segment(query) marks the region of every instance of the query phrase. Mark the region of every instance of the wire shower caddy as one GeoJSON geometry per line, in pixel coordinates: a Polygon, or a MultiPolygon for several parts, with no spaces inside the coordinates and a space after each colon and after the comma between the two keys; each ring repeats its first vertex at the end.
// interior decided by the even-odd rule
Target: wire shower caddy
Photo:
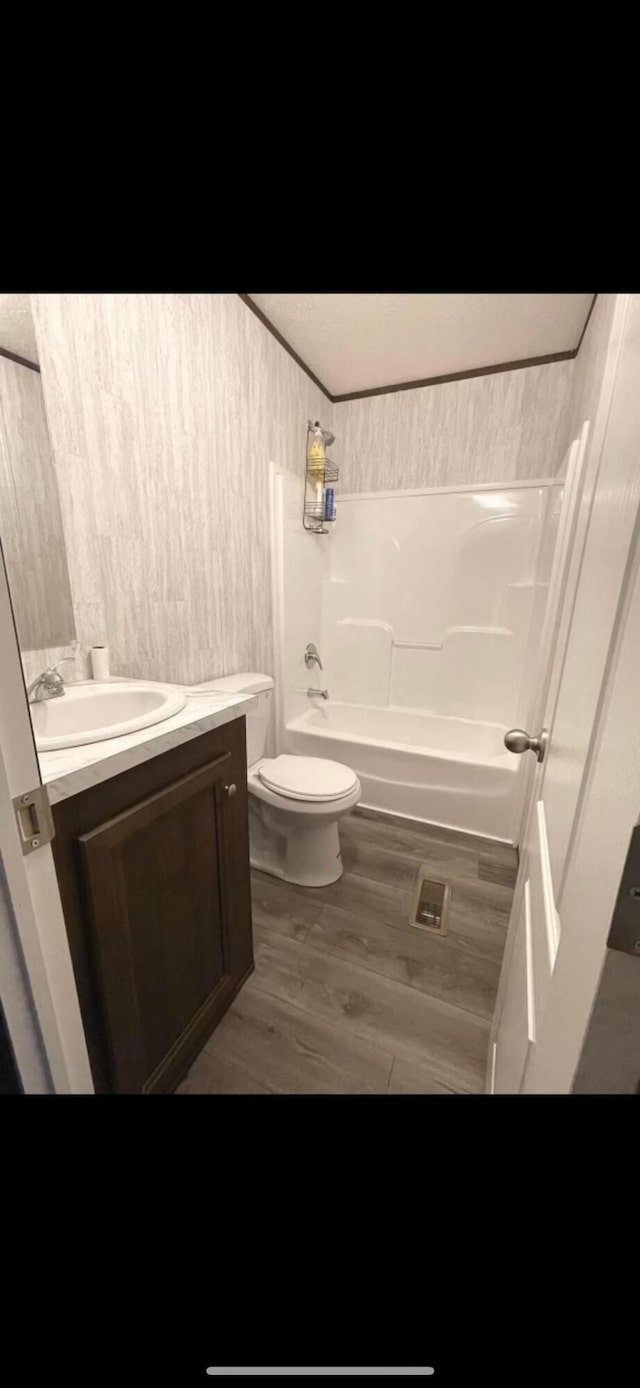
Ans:
{"type": "Polygon", "coordinates": [[[305,477],[303,493],[303,508],[302,523],[306,532],[318,534],[329,534],[327,527],[335,522],[336,516],[326,517],[324,501],[327,484],[335,484],[339,479],[339,468],[328,456],[323,460],[309,461],[309,438],[320,425],[318,421],[308,419],[305,455],[305,477]],[[322,484],[323,505],[321,514],[317,506],[317,487],[322,484]]]}

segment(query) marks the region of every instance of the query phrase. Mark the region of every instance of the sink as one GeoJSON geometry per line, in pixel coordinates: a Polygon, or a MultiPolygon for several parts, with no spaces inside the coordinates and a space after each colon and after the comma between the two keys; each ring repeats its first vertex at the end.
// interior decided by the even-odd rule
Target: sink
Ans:
{"type": "Polygon", "coordinates": [[[187,702],[185,694],[178,687],[153,682],[119,681],[105,683],[91,682],[66,685],[64,695],[29,705],[37,750],[41,752],[88,744],[134,732],[169,718],[182,710],[187,702]]]}

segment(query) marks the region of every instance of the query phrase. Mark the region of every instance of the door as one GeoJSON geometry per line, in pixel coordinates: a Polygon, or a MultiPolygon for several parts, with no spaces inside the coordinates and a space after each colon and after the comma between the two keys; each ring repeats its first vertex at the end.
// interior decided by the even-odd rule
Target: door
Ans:
{"type": "MultiPolygon", "coordinates": [[[[620,858],[620,871],[640,801],[620,814],[621,798],[612,786],[597,803],[598,750],[606,731],[605,711],[616,697],[616,642],[634,637],[622,620],[630,598],[635,537],[640,499],[640,419],[635,405],[640,377],[640,297],[619,295],[603,385],[591,437],[587,471],[594,480],[586,516],[578,500],[567,524],[573,533],[555,567],[556,603],[550,602],[546,627],[549,657],[540,679],[539,715],[524,755],[536,760],[520,848],[520,863],[489,1054],[489,1090],[498,1093],[569,1091],[604,953],[609,919],[601,905],[597,921],[587,900],[578,910],[582,889],[577,876],[579,863],[584,865],[584,826],[600,814],[602,826],[591,842],[592,860],[605,884],[620,858]],[[615,823],[615,842],[604,853],[605,827],[615,823]]],[[[613,746],[624,777],[625,746],[635,746],[634,715],[627,710],[613,746]]]]}
{"type": "Polygon", "coordinates": [[[230,782],[242,772],[230,750],[209,763],[172,782],[77,838],[84,870],[86,910],[96,951],[111,1060],[112,1080],[117,1093],[134,1093],[170,1090],[211,1031],[224,1002],[238,983],[237,936],[230,932],[230,899],[236,884],[227,882],[229,853],[225,843],[225,823],[230,782]]]}
{"type": "Polygon", "coordinates": [[[514,754],[532,754],[532,764],[525,767],[527,776],[524,815],[520,835],[520,858],[508,947],[509,969],[503,997],[499,994],[500,1026],[490,1048],[490,1092],[517,1093],[535,1038],[535,1001],[541,1007],[555,956],[555,910],[546,913],[543,876],[547,856],[539,836],[545,841],[543,783],[548,733],[559,683],[566,638],[567,615],[573,608],[585,533],[578,534],[578,518],[585,481],[586,445],[590,426],[585,422],[579,439],[573,440],[562,466],[565,484],[540,645],[539,681],[530,704],[528,716],[530,727],[544,729],[539,747],[531,746],[532,738],[523,730],[511,730],[505,741],[514,754]],[[532,922],[532,910],[536,910],[536,930],[532,922]]]}
{"type": "Polygon", "coordinates": [[[0,655],[2,671],[0,682],[0,998],[13,1053],[25,1093],[92,1093],[93,1085],[52,854],[48,842],[25,856],[13,808],[13,800],[41,785],[27,702],[5,566],[0,543],[0,655]]]}

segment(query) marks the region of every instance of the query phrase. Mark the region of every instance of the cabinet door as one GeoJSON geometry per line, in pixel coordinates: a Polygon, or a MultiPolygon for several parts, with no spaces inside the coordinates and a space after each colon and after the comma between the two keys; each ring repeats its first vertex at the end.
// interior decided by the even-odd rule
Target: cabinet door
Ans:
{"type": "Polygon", "coordinates": [[[250,937],[246,962],[230,937],[237,908],[233,841],[236,796],[227,794],[238,768],[230,751],[213,761],[179,778],[78,838],[85,874],[86,903],[91,920],[116,1091],[134,1093],[171,1089],[185,1066],[185,1053],[196,1051],[210,1032],[251,957],[250,937]]]}

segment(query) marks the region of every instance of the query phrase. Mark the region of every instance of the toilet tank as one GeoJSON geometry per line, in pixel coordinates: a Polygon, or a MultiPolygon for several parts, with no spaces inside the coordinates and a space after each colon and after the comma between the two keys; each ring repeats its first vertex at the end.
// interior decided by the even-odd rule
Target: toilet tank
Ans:
{"type": "Polygon", "coordinates": [[[251,672],[242,673],[207,682],[207,688],[231,694],[249,694],[256,697],[258,706],[254,709],[248,709],[246,715],[247,765],[251,766],[264,755],[272,709],[274,681],[269,675],[251,672]]]}

